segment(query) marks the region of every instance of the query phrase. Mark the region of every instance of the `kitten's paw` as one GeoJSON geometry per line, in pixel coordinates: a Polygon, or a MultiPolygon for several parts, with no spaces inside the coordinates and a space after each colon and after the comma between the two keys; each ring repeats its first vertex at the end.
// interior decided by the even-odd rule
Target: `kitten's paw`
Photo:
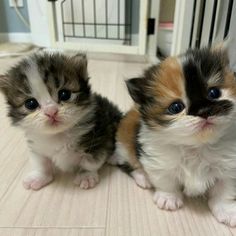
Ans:
{"type": "Polygon", "coordinates": [[[97,173],[98,172],[82,172],[84,173],[80,173],[77,175],[76,176],[74,180],[74,184],[78,185],[79,187],[83,189],[87,189],[95,187],[99,181],[99,177],[97,173]]]}
{"type": "Polygon", "coordinates": [[[153,199],[154,201],[160,209],[169,210],[173,211],[178,209],[183,206],[183,202],[181,194],[174,193],[170,193],[158,191],[155,191],[153,199]]]}
{"type": "Polygon", "coordinates": [[[236,202],[231,201],[233,202],[229,203],[223,204],[219,204],[212,207],[209,203],[210,210],[211,208],[212,213],[215,217],[220,223],[223,223],[231,227],[236,227],[236,202]]]}
{"type": "Polygon", "coordinates": [[[40,172],[36,171],[32,171],[24,178],[23,182],[23,186],[27,189],[38,190],[45,186],[51,182],[52,182],[53,178],[53,176],[51,175],[46,175],[40,172]]]}
{"type": "Polygon", "coordinates": [[[136,169],[138,170],[133,170],[135,171],[131,172],[131,176],[133,177],[137,185],[141,187],[141,188],[148,189],[152,187],[150,182],[146,175],[147,174],[143,171],[145,170],[140,169],[136,169]]]}

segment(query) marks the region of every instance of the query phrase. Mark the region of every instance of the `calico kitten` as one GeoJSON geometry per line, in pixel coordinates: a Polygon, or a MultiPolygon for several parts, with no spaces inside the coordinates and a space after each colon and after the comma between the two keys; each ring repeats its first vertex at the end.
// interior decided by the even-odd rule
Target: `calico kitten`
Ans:
{"type": "Polygon", "coordinates": [[[183,206],[183,194],[191,197],[208,194],[208,205],[217,220],[231,226],[236,226],[236,114],[236,83],[233,72],[229,68],[227,53],[222,49],[213,49],[206,48],[190,50],[180,57],[170,57],[159,64],[148,69],[141,78],[136,78],[126,81],[129,92],[137,106],[129,111],[120,123],[117,134],[117,149],[112,161],[117,161],[121,168],[133,176],[139,186],[146,187],[155,187],[154,201],[158,207],[167,210],[175,210],[183,206]]]}
{"type": "Polygon", "coordinates": [[[25,188],[29,189],[38,190],[52,181],[53,177],[54,165],[63,171],[78,171],[74,182],[82,188],[87,189],[95,186],[99,182],[98,171],[107,159],[113,152],[115,148],[115,134],[121,114],[117,107],[112,104],[105,98],[91,92],[89,82],[88,84],[87,61],[86,56],[81,54],[73,57],[69,57],[61,54],[55,54],[44,53],[40,54],[36,54],[22,61],[5,75],[0,77],[0,87],[6,98],[9,108],[9,115],[12,120],[13,124],[18,126],[24,129],[28,144],[31,154],[32,170],[26,177],[23,182],[25,188]]]}

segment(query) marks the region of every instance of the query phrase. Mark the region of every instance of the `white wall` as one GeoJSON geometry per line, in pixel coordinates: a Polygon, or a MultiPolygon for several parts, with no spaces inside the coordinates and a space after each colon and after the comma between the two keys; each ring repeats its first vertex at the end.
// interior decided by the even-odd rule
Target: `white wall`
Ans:
{"type": "Polygon", "coordinates": [[[50,42],[49,29],[47,21],[47,1],[45,0],[27,0],[29,17],[31,28],[31,33],[32,43],[33,43],[40,46],[46,46],[46,47],[50,46],[50,42]]]}

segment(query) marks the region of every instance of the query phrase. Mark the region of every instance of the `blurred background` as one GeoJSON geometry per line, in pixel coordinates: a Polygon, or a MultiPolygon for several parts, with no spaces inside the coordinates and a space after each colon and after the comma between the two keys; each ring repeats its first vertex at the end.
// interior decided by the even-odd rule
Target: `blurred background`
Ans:
{"type": "Polygon", "coordinates": [[[234,29],[236,20],[235,13],[236,4],[234,0],[117,0],[53,0],[49,1],[43,0],[2,0],[0,3],[0,42],[4,42],[29,43],[40,47],[55,48],[62,50],[82,50],[97,56],[110,54],[115,55],[133,55],[133,59],[142,58],[153,61],[171,55],[175,55],[183,52],[188,48],[192,48],[210,45],[221,41],[230,34],[233,41],[236,34],[234,29]]]}

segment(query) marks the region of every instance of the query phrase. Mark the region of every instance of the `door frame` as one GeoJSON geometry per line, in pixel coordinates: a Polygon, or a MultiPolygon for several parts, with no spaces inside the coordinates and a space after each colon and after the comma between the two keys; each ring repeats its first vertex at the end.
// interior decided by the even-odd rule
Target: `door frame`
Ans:
{"type": "Polygon", "coordinates": [[[171,55],[173,56],[182,53],[189,48],[190,39],[192,22],[193,16],[193,10],[194,0],[176,0],[175,8],[174,21],[173,37],[171,51],[171,55]],[[190,19],[188,20],[185,19],[190,19]]]}

